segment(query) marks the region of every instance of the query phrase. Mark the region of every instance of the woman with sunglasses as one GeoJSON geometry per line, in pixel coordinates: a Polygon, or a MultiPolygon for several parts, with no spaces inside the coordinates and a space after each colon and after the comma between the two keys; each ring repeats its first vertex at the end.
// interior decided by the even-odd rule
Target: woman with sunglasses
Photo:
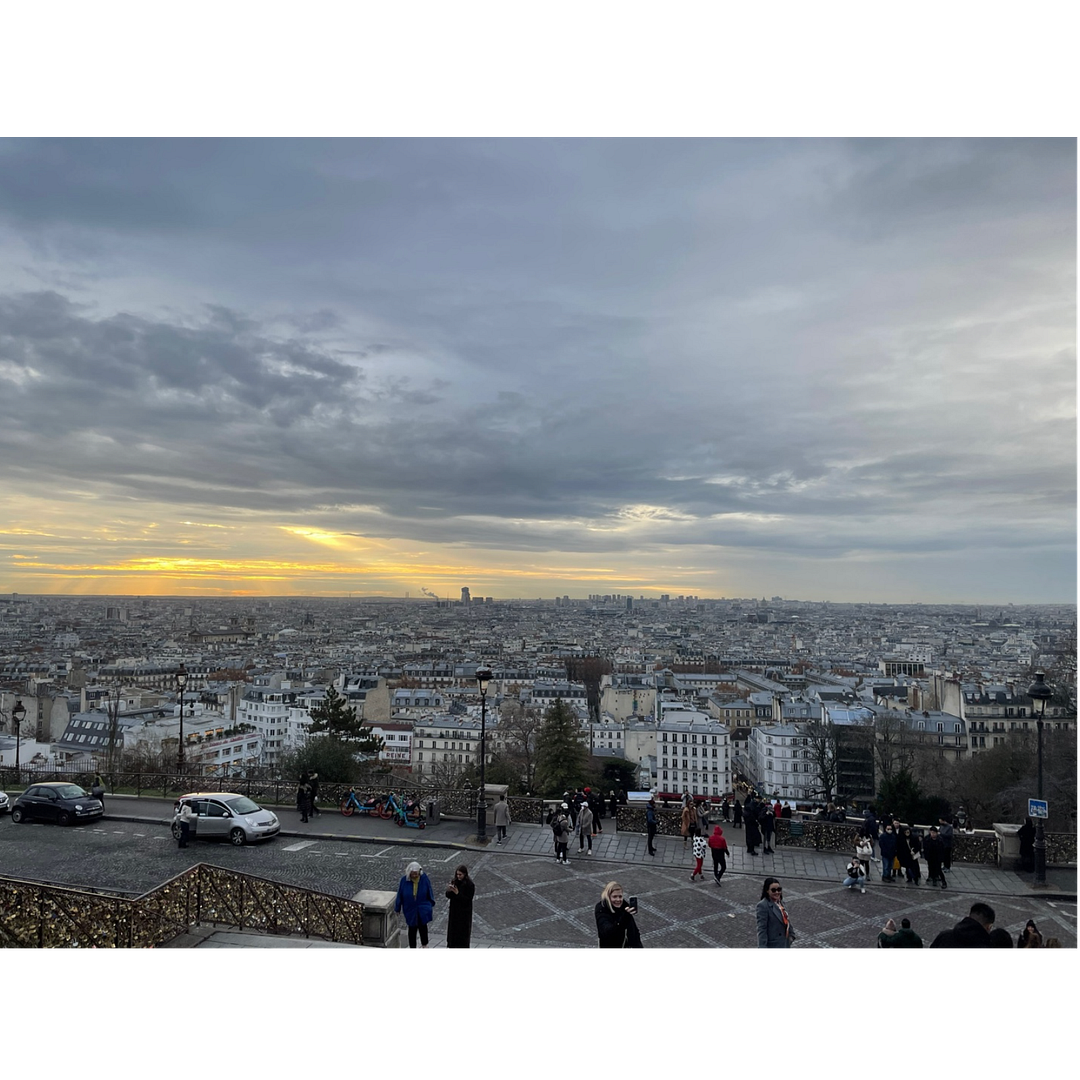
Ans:
{"type": "Polygon", "coordinates": [[[782,887],[776,877],[768,877],[764,880],[761,899],[756,907],[757,942],[758,948],[790,948],[796,937],[782,899],[782,887]]]}

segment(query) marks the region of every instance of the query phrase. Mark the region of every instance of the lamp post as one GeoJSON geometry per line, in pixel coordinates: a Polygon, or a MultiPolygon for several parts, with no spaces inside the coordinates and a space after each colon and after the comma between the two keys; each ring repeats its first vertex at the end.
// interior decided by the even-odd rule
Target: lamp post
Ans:
{"type": "Polygon", "coordinates": [[[12,717],[14,725],[16,737],[16,752],[15,761],[16,777],[19,777],[20,763],[21,729],[21,724],[26,714],[26,710],[21,701],[17,699],[12,709],[12,717]]]}
{"type": "Polygon", "coordinates": [[[486,754],[486,694],[492,675],[490,669],[481,669],[476,671],[476,678],[481,698],[480,762],[479,777],[479,790],[477,812],[477,839],[480,843],[486,840],[486,789],[485,776],[486,754]]]}
{"type": "Polygon", "coordinates": [[[184,709],[184,692],[188,677],[185,666],[181,663],[175,677],[179,693],[180,717],[177,763],[178,773],[183,776],[185,767],[184,756],[184,736],[183,731],[184,709]]]}
{"type": "MultiPolygon", "coordinates": [[[[1043,798],[1043,727],[1046,704],[1054,692],[1046,685],[1044,671],[1035,671],[1034,681],[1026,691],[1033,703],[1033,714],[1035,704],[1040,708],[1037,717],[1037,796],[1040,802],[1043,798]]],[[[1034,888],[1046,887],[1046,860],[1045,837],[1043,818],[1039,817],[1036,821],[1036,829],[1034,845],[1034,888]]]]}

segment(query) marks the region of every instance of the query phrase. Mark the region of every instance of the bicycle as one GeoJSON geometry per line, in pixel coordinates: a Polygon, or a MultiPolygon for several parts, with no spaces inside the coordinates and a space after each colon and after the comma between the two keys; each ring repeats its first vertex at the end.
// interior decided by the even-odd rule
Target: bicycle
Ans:
{"type": "Polygon", "coordinates": [[[391,816],[382,813],[383,801],[379,796],[373,796],[364,803],[359,800],[354,788],[350,788],[348,794],[342,801],[339,808],[341,813],[347,817],[351,816],[355,813],[366,815],[391,816]]]}

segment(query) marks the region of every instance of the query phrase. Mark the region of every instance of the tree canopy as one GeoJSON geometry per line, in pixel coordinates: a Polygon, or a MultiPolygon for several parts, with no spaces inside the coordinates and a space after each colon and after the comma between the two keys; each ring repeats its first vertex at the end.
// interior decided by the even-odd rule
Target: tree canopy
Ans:
{"type": "Polygon", "coordinates": [[[570,707],[560,699],[555,701],[546,711],[537,741],[536,760],[536,785],[537,793],[548,795],[560,794],[564,791],[585,784],[588,773],[588,749],[579,736],[579,725],[570,707]]]}

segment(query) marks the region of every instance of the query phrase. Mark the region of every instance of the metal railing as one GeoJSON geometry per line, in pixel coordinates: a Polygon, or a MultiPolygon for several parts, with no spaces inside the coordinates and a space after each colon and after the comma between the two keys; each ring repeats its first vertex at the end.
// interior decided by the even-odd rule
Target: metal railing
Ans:
{"type": "Polygon", "coordinates": [[[359,902],[205,864],[198,864],[137,898],[10,878],[0,878],[0,946],[31,948],[81,947],[86,948],[140,948],[162,945],[195,927],[212,923],[267,933],[297,935],[359,945],[363,943],[363,909],[359,902]]]}

